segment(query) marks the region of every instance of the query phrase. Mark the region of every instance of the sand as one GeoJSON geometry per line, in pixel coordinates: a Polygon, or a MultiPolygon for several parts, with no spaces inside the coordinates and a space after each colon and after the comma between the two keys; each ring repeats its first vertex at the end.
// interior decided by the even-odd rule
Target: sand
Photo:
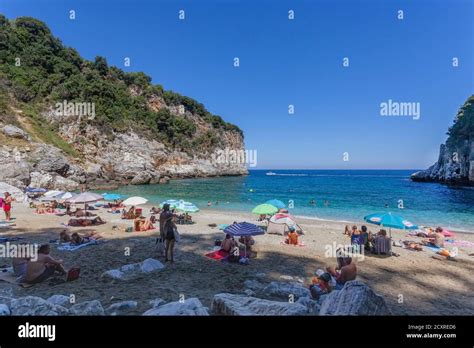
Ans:
{"type": "MultiPolygon", "coordinates": [[[[12,288],[15,297],[31,295],[46,298],[54,294],[75,295],[77,302],[99,299],[104,307],[121,300],[137,300],[139,305],[131,314],[140,315],[151,307],[148,301],[159,297],[167,301],[177,301],[183,294],[185,298],[198,297],[205,306],[210,306],[213,296],[220,292],[243,293],[245,279],[256,279],[256,274],[265,273],[267,280],[281,280],[280,276],[286,275],[304,278],[308,283],[316,270],[335,263],[335,259],[325,256],[325,248],[333,243],[350,244],[349,238],[343,235],[345,223],[339,222],[302,219],[297,220],[306,233],[301,239],[305,247],[282,245],[283,237],[276,235],[264,235],[255,237],[258,256],[247,265],[223,263],[206,258],[204,254],[212,250],[215,239],[225,237],[221,230],[207,226],[213,223],[218,224],[236,221],[255,221],[255,215],[211,210],[204,210],[194,215],[195,225],[178,226],[182,239],[179,244],[175,264],[167,264],[164,271],[132,281],[111,284],[100,280],[100,275],[105,271],[152,257],[164,262],[155,248],[156,232],[125,232],[111,229],[114,225],[122,227],[131,226],[131,221],[122,221],[118,215],[109,214],[102,208],[97,213],[109,223],[92,229],[102,234],[105,243],[72,252],[60,251],[53,247],[52,256],[63,260],[66,268],[81,267],[81,277],[75,281],[50,286],[48,281],[30,288],[24,288],[0,281],[0,288],[12,288]],[[125,248],[130,248],[130,255],[126,255],[125,248]]],[[[394,247],[393,251],[399,253],[400,257],[382,257],[369,255],[357,260],[358,278],[384,297],[392,312],[397,315],[474,315],[473,279],[474,269],[474,249],[462,248],[456,262],[432,259],[434,252],[428,250],[416,252],[394,247]]],[[[17,202],[13,206],[16,228],[9,230],[0,230],[0,237],[11,236],[24,237],[27,242],[45,243],[57,237],[69,218],[52,215],[36,215],[33,210],[17,202]]],[[[416,237],[407,237],[404,231],[391,231],[395,240],[405,239],[420,240],[416,237]]],[[[458,233],[455,238],[474,242],[474,234],[458,233]]],[[[91,229],[69,227],[69,231],[85,232],[91,229]]],[[[10,260],[0,259],[0,265],[9,264],[10,260]]],[[[369,225],[371,231],[378,231],[377,226],[369,225]]],[[[356,221],[359,226],[364,222],[356,221]]]]}

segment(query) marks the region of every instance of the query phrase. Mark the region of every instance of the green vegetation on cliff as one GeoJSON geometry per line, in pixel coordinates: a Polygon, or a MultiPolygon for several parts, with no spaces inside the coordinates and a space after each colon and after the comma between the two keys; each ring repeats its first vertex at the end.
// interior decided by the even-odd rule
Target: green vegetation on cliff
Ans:
{"type": "Polygon", "coordinates": [[[459,110],[454,121],[454,123],[449,129],[448,133],[449,137],[447,141],[447,146],[458,146],[467,141],[468,142],[474,141],[474,95],[471,95],[464,104],[459,110]]]}
{"type": "MultiPolygon", "coordinates": [[[[237,126],[227,123],[221,117],[209,113],[202,104],[190,98],[171,91],[165,91],[161,85],[152,85],[150,77],[141,72],[126,72],[116,67],[108,66],[106,58],[96,56],[95,61],[88,61],[80,57],[76,50],[63,46],[60,40],[54,37],[47,26],[40,21],[29,17],[20,17],[11,21],[0,14],[0,83],[5,84],[17,100],[25,105],[34,106],[29,110],[38,110],[46,106],[52,106],[57,102],[86,102],[95,103],[95,124],[103,128],[105,133],[111,130],[124,131],[132,128],[142,135],[155,138],[169,145],[185,150],[195,149],[199,150],[210,149],[219,142],[219,132],[230,131],[242,135],[242,131],[237,126]],[[196,135],[196,122],[186,116],[173,114],[166,108],[161,108],[157,111],[151,110],[149,102],[152,97],[162,98],[167,106],[183,105],[185,110],[197,115],[210,125],[210,129],[203,134],[196,135]]],[[[7,106],[3,95],[0,99],[0,112],[5,114],[7,106]]],[[[35,122],[35,115],[30,113],[35,122]]]]}

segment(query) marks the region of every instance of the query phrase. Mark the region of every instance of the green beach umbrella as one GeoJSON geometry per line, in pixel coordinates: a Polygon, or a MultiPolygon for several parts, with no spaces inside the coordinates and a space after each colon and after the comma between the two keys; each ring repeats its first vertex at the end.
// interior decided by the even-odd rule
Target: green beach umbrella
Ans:
{"type": "Polygon", "coordinates": [[[252,210],[252,213],[260,215],[271,215],[277,213],[279,209],[276,207],[270,204],[261,204],[257,206],[252,210]]]}

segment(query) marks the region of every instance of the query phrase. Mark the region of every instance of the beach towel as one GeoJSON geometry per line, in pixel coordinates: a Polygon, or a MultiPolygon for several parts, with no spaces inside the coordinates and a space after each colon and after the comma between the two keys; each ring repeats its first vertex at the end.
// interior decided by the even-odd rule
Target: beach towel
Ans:
{"type": "Polygon", "coordinates": [[[20,237],[0,237],[0,243],[4,243],[9,242],[18,241],[24,238],[20,237]]]}
{"type": "Polygon", "coordinates": [[[440,251],[441,248],[433,245],[425,245],[423,246],[430,250],[436,253],[439,251],[440,251]]]}
{"type": "Polygon", "coordinates": [[[214,260],[220,261],[228,257],[229,253],[223,250],[218,250],[216,251],[215,251],[205,254],[205,256],[214,260]]]}
{"type": "MultiPolygon", "coordinates": [[[[292,244],[290,245],[292,246],[305,247],[305,246],[304,242],[300,241],[299,240],[297,245],[292,244]]],[[[285,239],[281,242],[279,243],[282,245],[290,246],[289,245],[291,244],[289,244],[285,242],[287,240],[285,239]]]]}
{"type": "Polygon", "coordinates": [[[63,251],[75,251],[83,248],[88,246],[95,245],[99,244],[97,240],[89,240],[91,241],[78,245],[73,245],[69,243],[64,243],[57,247],[59,248],[56,249],[63,251]]]}
{"type": "Polygon", "coordinates": [[[455,246],[462,247],[470,248],[474,248],[474,243],[469,241],[463,240],[458,240],[448,239],[444,241],[455,246]]]}
{"type": "Polygon", "coordinates": [[[8,267],[10,268],[6,268],[0,269],[0,281],[3,281],[26,288],[34,286],[34,284],[22,283],[18,282],[12,267],[8,267]]]}

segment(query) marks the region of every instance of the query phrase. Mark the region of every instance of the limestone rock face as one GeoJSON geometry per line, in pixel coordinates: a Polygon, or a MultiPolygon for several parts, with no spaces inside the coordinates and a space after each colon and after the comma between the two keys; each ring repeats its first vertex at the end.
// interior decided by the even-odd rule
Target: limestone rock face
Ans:
{"type": "Polygon", "coordinates": [[[21,139],[29,140],[30,138],[27,132],[15,126],[11,125],[7,125],[2,128],[3,135],[4,134],[9,137],[21,139]]]}

